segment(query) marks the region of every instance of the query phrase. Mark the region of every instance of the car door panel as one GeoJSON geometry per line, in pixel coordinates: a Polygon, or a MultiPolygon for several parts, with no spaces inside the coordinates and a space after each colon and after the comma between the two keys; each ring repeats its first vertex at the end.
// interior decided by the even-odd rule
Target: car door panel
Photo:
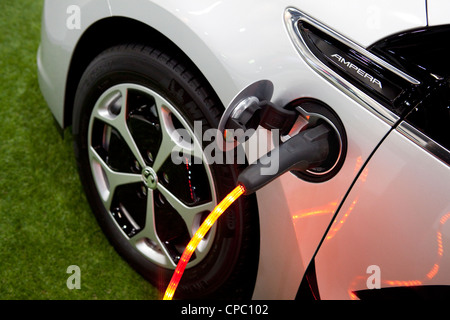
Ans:
{"type": "Polygon", "coordinates": [[[378,270],[380,288],[397,287],[416,287],[445,284],[450,285],[450,275],[445,271],[450,269],[450,208],[448,188],[450,177],[450,169],[448,165],[412,141],[397,130],[393,130],[379,148],[364,169],[340,209],[316,257],[316,269],[321,299],[339,299],[358,298],[358,291],[372,289],[374,270],[378,270]]]}

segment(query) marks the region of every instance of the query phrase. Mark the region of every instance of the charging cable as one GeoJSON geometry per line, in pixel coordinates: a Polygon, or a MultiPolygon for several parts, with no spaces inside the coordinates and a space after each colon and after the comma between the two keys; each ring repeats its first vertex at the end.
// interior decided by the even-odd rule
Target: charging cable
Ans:
{"type": "Polygon", "coordinates": [[[321,124],[316,127],[305,130],[294,136],[261,158],[256,163],[252,164],[242,171],[238,178],[238,186],[218,204],[202,224],[188,244],[184,251],[167,288],[163,299],[168,301],[172,299],[186,267],[192,255],[200,242],[212,226],[227,208],[243,194],[248,195],[258,190],[286,172],[291,170],[304,171],[308,170],[320,165],[328,158],[329,150],[329,129],[327,125],[321,124]],[[264,166],[275,159],[278,161],[278,170],[270,174],[262,174],[264,166]]]}

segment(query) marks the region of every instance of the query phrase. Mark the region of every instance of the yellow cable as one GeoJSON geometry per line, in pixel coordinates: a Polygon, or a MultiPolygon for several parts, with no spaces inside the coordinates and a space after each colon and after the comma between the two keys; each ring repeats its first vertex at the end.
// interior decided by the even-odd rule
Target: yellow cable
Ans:
{"type": "Polygon", "coordinates": [[[179,261],[169,284],[166,290],[163,300],[172,300],[176,289],[183,274],[187,264],[198,245],[212,226],[225,210],[245,192],[245,188],[239,184],[235,189],[226,196],[214,209],[208,216],[194,235],[186,247],[179,261]]]}

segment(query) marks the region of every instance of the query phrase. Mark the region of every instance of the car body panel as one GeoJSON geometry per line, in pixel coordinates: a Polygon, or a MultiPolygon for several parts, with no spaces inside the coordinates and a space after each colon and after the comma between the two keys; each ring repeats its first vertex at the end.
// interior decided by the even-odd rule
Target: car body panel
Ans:
{"type": "Polygon", "coordinates": [[[450,23],[450,18],[448,14],[450,10],[450,2],[445,0],[428,0],[427,2],[428,24],[430,26],[435,26],[450,23]]]}
{"type": "Polygon", "coordinates": [[[379,268],[379,283],[381,288],[407,286],[450,285],[450,258],[449,251],[450,227],[450,208],[448,186],[450,179],[450,168],[394,129],[376,152],[358,179],[342,206],[315,259],[316,270],[321,299],[347,299],[356,298],[354,291],[368,289],[367,281],[373,281],[370,277],[374,274],[369,267],[374,266],[379,268]]]}
{"type": "MultiPolygon", "coordinates": [[[[233,1],[199,1],[194,4],[177,0],[159,1],[130,0],[126,2],[118,0],[107,0],[93,1],[47,0],[45,3],[42,24],[42,43],[38,58],[38,62],[41,85],[45,97],[57,121],[61,126],[65,126],[61,109],[64,104],[65,83],[73,51],[82,34],[96,21],[113,16],[123,16],[143,22],[167,36],[193,60],[216,89],[225,106],[241,88],[250,81],[243,73],[261,73],[263,66],[255,61],[255,54],[264,54],[273,56],[283,52],[284,48],[278,48],[283,42],[284,29],[281,23],[284,9],[293,3],[286,1],[254,1],[239,2],[239,11],[233,1]],[[81,15],[81,29],[67,29],[67,20],[70,16],[66,9],[73,5],[79,6],[81,15]],[[227,81],[227,86],[215,85],[227,81]],[[279,12],[269,16],[266,12],[279,12]],[[232,42],[223,40],[231,37],[232,42]],[[250,40],[253,47],[247,46],[250,40]]],[[[402,30],[425,25],[425,8],[421,0],[408,1],[404,0],[393,3],[388,1],[350,1],[344,5],[327,9],[324,1],[308,1],[298,1],[298,7],[320,20],[324,21],[338,32],[342,32],[361,45],[367,46],[385,36],[402,30]],[[353,28],[353,18],[360,24],[361,28],[353,28]],[[348,16],[352,22],[341,17],[348,16]],[[336,16],[336,10],[341,14],[336,16]]]]}
{"type": "Polygon", "coordinates": [[[100,19],[111,16],[107,0],[93,1],[50,0],[44,2],[44,5],[41,28],[41,43],[37,54],[38,76],[40,87],[44,97],[56,121],[61,127],[65,127],[64,120],[64,108],[67,78],[73,53],[78,42],[84,31],[91,25],[100,19]],[[70,29],[66,26],[70,21],[73,12],[68,9],[73,5],[77,5],[80,9],[80,29],[76,28],[70,29]]]}
{"type": "Polygon", "coordinates": [[[324,0],[315,1],[309,0],[307,1],[296,1],[287,3],[287,5],[293,6],[320,21],[351,40],[363,47],[367,47],[380,39],[398,32],[419,27],[426,25],[426,8],[425,1],[421,0],[415,0],[411,1],[405,0],[396,1],[382,0],[350,0],[335,2],[331,6],[330,1],[324,0]]]}

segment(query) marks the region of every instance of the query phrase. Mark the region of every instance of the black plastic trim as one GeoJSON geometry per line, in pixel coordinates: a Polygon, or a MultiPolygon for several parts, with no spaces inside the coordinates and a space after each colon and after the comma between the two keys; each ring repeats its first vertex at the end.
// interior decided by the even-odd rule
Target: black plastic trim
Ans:
{"type": "Polygon", "coordinates": [[[404,120],[422,134],[435,145],[442,146],[445,150],[440,151],[436,148],[429,150],[437,156],[442,159],[442,154],[448,154],[450,147],[450,59],[448,59],[448,46],[445,40],[450,38],[450,24],[441,26],[428,27],[412,30],[394,35],[381,40],[369,47],[369,51],[379,56],[398,68],[407,72],[421,80],[420,96],[417,103],[404,120]]]}
{"type": "Polygon", "coordinates": [[[361,300],[417,300],[448,300],[448,297],[450,297],[450,285],[431,285],[427,286],[418,286],[396,287],[391,287],[376,289],[370,289],[354,291],[352,292],[361,300]]]}
{"type": "Polygon", "coordinates": [[[367,48],[368,51],[378,56],[396,67],[429,84],[434,83],[436,79],[445,77],[449,75],[450,67],[450,59],[448,59],[448,47],[447,40],[450,35],[450,25],[441,25],[443,26],[425,27],[395,34],[378,41],[367,48]]]}
{"type": "Polygon", "coordinates": [[[350,47],[307,22],[300,20],[297,25],[302,38],[315,57],[347,81],[384,106],[397,115],[401,117],[411,110],[411,106],[417,103],[418,98],[416,92],[420,84],[413,83],[407,80],[376,62],[367,55],[350,47]]]}
{"type": "Polygon", "coordinates": [[[311,301],[320,300],[320,295],[318,287],[315,267],[315,263],[314,258],[310,263],[306,271],[299,288],[295,300],[311,301]]]}

